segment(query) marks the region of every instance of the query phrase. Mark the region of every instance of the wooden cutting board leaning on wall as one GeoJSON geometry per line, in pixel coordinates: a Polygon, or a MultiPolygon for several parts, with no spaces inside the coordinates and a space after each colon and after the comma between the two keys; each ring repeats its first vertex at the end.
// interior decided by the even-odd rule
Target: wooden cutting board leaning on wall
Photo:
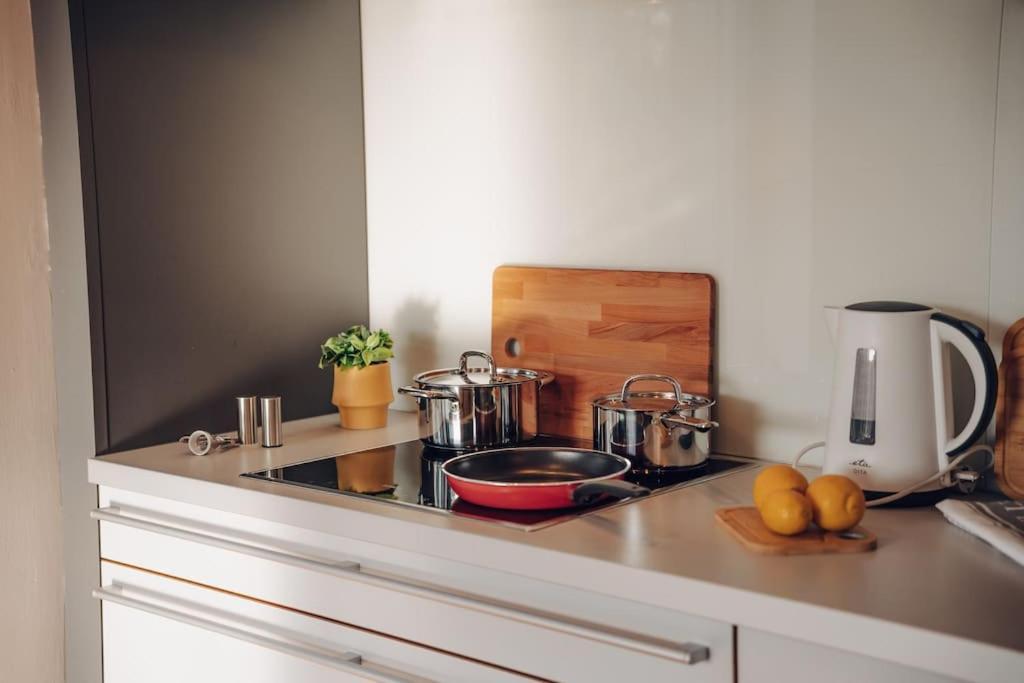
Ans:
{"type": "MultiPolygon", "coordinates": [[[[590,440],[592,436],[591,399],[620,390],[627,376],[644,373],[668,374],[679,380],[685,393],[711,395],[715,291],[714,279],[707,274],[502,266],[494,271],[492,297],[492,353],[499,366],[552,371],[556,381],[541,391],[540,432],[590,440]]],[[[667,384],[645,383],[634,385],[635,389],[672,390],[667,384]]]]}
{"type": "Polygon", "coordinates": [[[998,397],[996,409],[995,474],[1000,488],[1008,497],[1024,501],[1024,318],[1011,325],[1004,338],[999,375],[998,397]]]}

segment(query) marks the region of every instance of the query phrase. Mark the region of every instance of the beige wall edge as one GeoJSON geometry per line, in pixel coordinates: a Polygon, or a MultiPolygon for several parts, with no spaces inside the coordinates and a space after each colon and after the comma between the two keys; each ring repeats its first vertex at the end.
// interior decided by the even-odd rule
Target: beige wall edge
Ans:
{"type": "Polygon", "coordinates": [[[95,454],[90,330],[82,188],[76,99],[68,4],[65,0],[31,0],[42,134],[43,165],[49,245],[54,367],[57,391],[57,456],[59,461],[63,536],[65,633],[65,674],[67,683],[101,683],[102,675],[100,604],[91,597],[91,590],[99,584],[98,528],[87,514],[97,503],[96,488],[88,483],[86,470],[88,459],[95,454]]]}
{"type": "Polygon", "coordinates": [[[0,626],[0,654],[4,679],[24,683],[50,683],[64,679],[62,552],[58,468],[55,443],[56,409],[49,287],[49,259],[42,172],[41,135],[29,0],[10,0],[0,4],[0,150],[0,237],[0,309],[5,319],[0,331],[0,544],[4,558],[0,565],[0,603],[5,607],[0,626]]]}

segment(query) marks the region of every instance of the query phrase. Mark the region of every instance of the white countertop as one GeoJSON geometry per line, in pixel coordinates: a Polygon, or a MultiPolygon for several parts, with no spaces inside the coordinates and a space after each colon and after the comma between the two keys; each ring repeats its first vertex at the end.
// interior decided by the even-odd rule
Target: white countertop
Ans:
{"type": "Polygon", "coordinates": [[[243,473],[416,438],[416,415],[393,412],[388,428],[362,432],[339,429],[336,414],[285,424],[285,445],[271,450],[252,445],[197,458],[175,443],[102,456],[89,461],[90,482],[406,549],[652,604],[968,679],[1004,681],[1008,671],[1024,672],[1024,569],[981,541],[947,523],[936,509],[868,510],[863,524],[879,535],[878,551],[860,554],[780,557],[757,555],[746,550],[714,521],[714,511],[721,506],[750,504],[750,489],[757,470],[748,469],[700,484],[604,510],[537,531],[527,532],[475,520],[239,476],[243,473]]]}

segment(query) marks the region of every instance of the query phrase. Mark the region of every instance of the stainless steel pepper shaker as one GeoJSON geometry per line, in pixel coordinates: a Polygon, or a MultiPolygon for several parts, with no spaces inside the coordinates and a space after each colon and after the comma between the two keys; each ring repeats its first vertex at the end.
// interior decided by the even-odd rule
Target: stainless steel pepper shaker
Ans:
{"type": "Polygon", "coordinates": [[[236,398],[238,417],[238,442],[243,445],[255,444],[258,440],[257,435],[257,396],[241,396],[236,398]]]}
{"type": "Polygon", "coordinates": [[[262,427],[262,438],[261,442],[263,447],[277,447],[283,444],[281,405],[281,396],[276,396],[260,397],[260,408],[262,427]]]}

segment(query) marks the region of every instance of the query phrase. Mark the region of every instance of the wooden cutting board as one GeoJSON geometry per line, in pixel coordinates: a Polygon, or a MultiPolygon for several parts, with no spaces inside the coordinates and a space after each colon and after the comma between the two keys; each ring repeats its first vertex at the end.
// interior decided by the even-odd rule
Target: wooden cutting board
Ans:
{"type": "Polygon", "coordinates": [[[1003,341],[1002,359],[1000,364],[998,394],[996,409],[995,473],[999,488],[1010,498],[1024,501],[1024,319],[1020,319],[1008,329],[1003,341]]]}
{"type": "MultiPolygon", "coordinates": [[[[715,296],[714,279],[707,274],[501,266],[493,274],[492,353],[500,366],[552,371],[557,379],[541,392],[540,432],[591,440],[592,434],[591,400],[600,395],[618,391],[627,377],[645,372],[673,375],[688,393],[709,395],[711,387],[715,296]]],[[[635,388],[671,390],[666,384],[642,383],[635,388]]]]}
{"type": "Polygon", "coordinates": [[[859,526],[847,532],[826,532],[814,527],[801,534],[793,536],[784,536],[774,533],[765,526],[757,509],[753,507],[731,507],[718,509],[715,516],[718,521],[749,550],[762,554],[785,555],[846,553],[864,552],[874,550],[877,546],[877,538],[875,534],[859,526]]]}

